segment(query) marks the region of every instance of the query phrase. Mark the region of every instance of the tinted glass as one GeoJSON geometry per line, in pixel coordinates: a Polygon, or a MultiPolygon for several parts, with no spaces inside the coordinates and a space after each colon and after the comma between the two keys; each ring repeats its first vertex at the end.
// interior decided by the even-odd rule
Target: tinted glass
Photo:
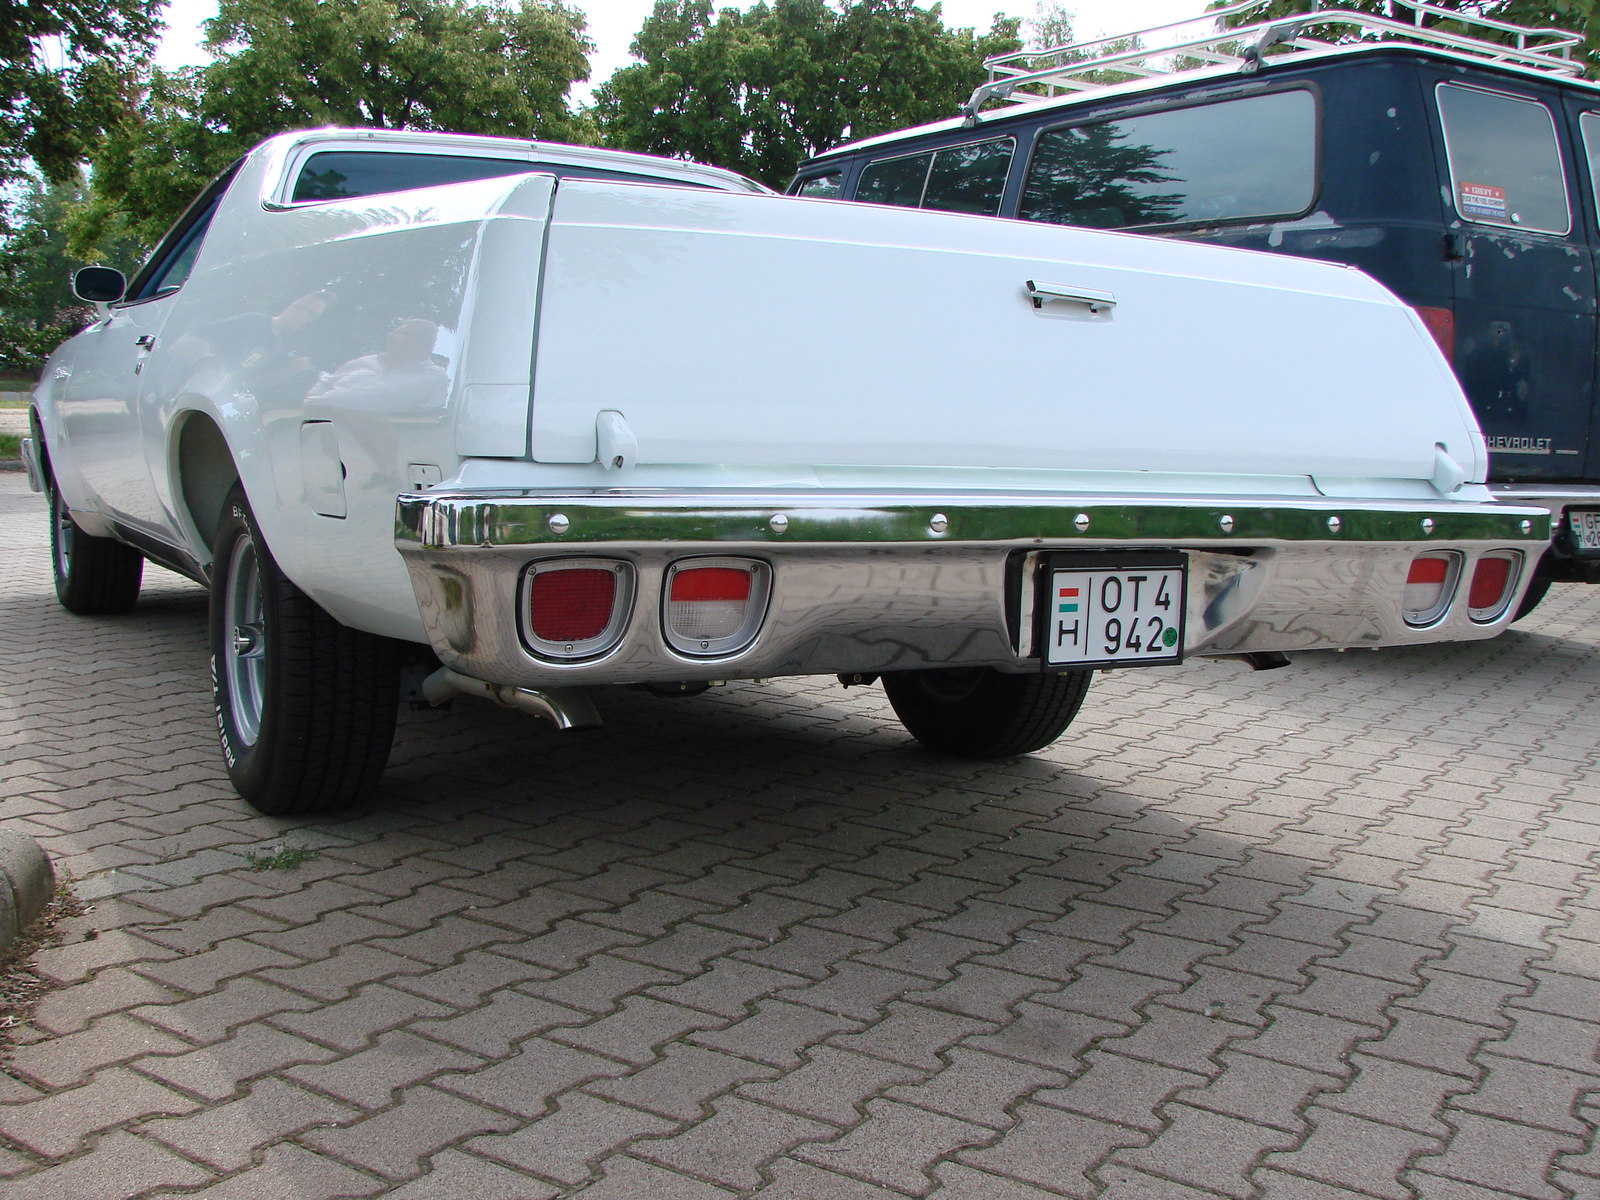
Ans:
{"type": "Polygon", "coordinates": [[[856,189],[855,199],[859,201],[913,207],[919,206],[932,155],[923,154],[874,162],[865,168],[856,189]]]}
{"type": "Polygon", "coordinates": [[[180,288],[191,272],[206,232],[220,199],[220,194],[215,197],[174,246],[167,257],[141,287],[135,299],[145,299],[180,288]]]}
{"type": "Polygon", "coordinates": [[[1600,206],[1600,113],[1587,112],[1580,115],[1580,123],[1591,181],[1597,201],[1600,206]]]}
{"type": "Polygon", "coordinates": [[[824,174],[811,177],[802,181],[793,194],[804,197],[823,198],[838,198],[842,184],[842,171],[833,171],[824,174]]]}
{"type": "Polygon", "coordinates": [[[1006,139],[939,150],[936,154],[922,201],[922,208],[985,215],[997,215],[1014,148],[1013,140],[1006,139]]]}
{"type": "Polygon", "coordinates": [[[357,197],[525,173],[538,169],[526,159],[510,160],[476,157],[359,151],[331,151],[313,155],[302,168],[295,182],[292,200],[298,202],[357,197]]]}
{"type": "Polygon", "coordinates": [[[1018,214],[1025,219],[1107,228],[1176,223],[1211,222],[1300,214],[1310,207],[1316,191],[1317,117],[1315,100],[1308,91],[1295,90],[1049,131],[1039,139],[1018,214]]]}
{"type": "Polygon", "coordinates": [[[1565,180],[1551,112],[1541,103],[1454,85],[1442,85],[1436,90],[1452,176],[1452,189],[1458,213],[1466,220],[1564,234],[1570,227],[1565,180]]]}

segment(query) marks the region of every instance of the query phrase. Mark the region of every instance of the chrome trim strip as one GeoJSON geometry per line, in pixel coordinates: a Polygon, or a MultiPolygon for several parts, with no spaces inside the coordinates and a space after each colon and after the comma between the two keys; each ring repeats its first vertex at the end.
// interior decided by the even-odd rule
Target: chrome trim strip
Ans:
{"type": "Polygon", "coordinates": [[[398,496],[396,539],[401,548],[452,549],[664,541],[768,545],[894,543],[1004,542],[1027,545],[1048,541],[1096,545],[1138,543],[1215,545],[1509,542],[1525,545],[1550,541],[1550,514],[1545,508],[1461,503],[1416,507],[1400,502],[1306,501],[1228,497],[1172,498],[1146,503],[1129,499],[1095,502],[1060,496],[943,495],[930,497],[821,493],[783,495],[716,492],[616,491],[534,493],[524,491],[406,494],[398,496]],[[568,519],[561,533],[553,532],[549,518],[558,512],[568,519]],[[1340,516],[1339,532],[1330,535],[1329,515],[1340,516]]]}

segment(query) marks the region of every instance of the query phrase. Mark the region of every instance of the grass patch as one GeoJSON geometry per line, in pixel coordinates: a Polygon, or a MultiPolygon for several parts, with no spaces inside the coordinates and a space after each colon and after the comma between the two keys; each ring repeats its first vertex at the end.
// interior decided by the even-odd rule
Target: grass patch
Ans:
{"type": "Polygon", "coordinates": [[[19,400],[0,400],[0,409],[25,409],[31,406],[31,400],[26,398],[19,400]]]}
{"type": "Polygon", "coordinates": [[[21,435],[0,434],[0,460],[20,458],[20,447],[21,435]]]}
{"type": "Polygon", "coordinates": [[[305,861],[315,856],[315,851],[308,847],[295,845],[285,845],[270,853],[246,852],[245,859],[252,871],[273,870],[295,870],[305,861]]]}
{"type": "MultiPolygon", "coordinates": [[[[27,1021],[35,1004],[54,986],[32,971],[29,961],[36,952],[62,943],[66,933],[59,927],[62,921],[92,913],[93,907],[84,905],[73,890],[71,877],[58,870],[56,888],[51,900],[40,917],[24,930],[8,952],[0,957],[0,1052],[9,1049],[15,1040],[14,1031],[27,1021]]],[[[91,928],[80,936],[90,941],[98,934],[91,928]]]]}

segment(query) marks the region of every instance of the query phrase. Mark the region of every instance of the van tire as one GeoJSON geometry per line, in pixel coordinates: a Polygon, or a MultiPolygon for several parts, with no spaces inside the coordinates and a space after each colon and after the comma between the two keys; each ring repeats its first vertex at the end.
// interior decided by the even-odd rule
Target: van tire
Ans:
{"type": "Polygon", "coordinates": [[[1512,619],[1513,623],[1520,620],[1532,612],[1547,595],[1552,581],[1547,578],[1540,578],[1536,577],[1530,584],[1521,601],[1512,619]]]}
{"type": "Polygon", "coordinates": [[[940,669],[884,673],[882,680],[890,704],[907,731],[927,748],[964,759],[1001,759],[1034,752],[1054,742],[1075,718],[1092,680],[1091,670],[1010,675],[985,667],[940,669]]]}
{"type": "Polygon", "coordinates": [[[50,547],[53,582],[59,603],[71,613],[87,616],[125,614],[134,608],[140,593],[144,557],[137,550],[111,538],[95,537],[84,532],[71,517],[53,474],[47,473],[47,496],[50,506],[50,547]]]}
{"type": "Polygon", "coordinates": [[[342,625],[284,576],[267,548],[242,489],[235,485],[224,504],[215,546],[210,612],[210,654],[215,716],[224,759],[232,786],[258,811],[270,815],[318,813],[345,807],[373,788],[384,770],[393,739],[398,707],[401,643],[342,625]]]}

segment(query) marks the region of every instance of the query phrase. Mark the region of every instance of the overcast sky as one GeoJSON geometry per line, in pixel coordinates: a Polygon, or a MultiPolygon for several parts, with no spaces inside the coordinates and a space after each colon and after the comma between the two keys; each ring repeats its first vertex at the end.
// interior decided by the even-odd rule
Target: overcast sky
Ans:
{"type": "MultiPolygon", "coordinates": [[[[577,0],[576,6],[587,15],[588,35],[597,47],[591,57],[591,87],[631,61],[627,48],[653,8],[653,0],[577,0]]],[[[1066,0],[1064,7],[1076,14],[1075,31],[1080,37],[1118,33],[1134,28],[1195,16],[1204,11],[1208,0],[1066,0]]],[[[216,14],[217,0],[172,0],[164,16],[168,29],[157,53],[157,61],[164,66],[202,64],[209,60],[200,46],[200,23],[216,14]]],[[[1035,14],[1035,0],[944,0],[942,10],[946,26],[987,28],[995,11],[1026,18],[1035,14]]],[[[580,85],[571,96],[574,103],[588,102],[591,88],[580,85]]],[[[748,7],[748,3],[719,3],[718,7],[748,7]]],[[[932,7],[931,0],[918,7],[932,7]]]]}

